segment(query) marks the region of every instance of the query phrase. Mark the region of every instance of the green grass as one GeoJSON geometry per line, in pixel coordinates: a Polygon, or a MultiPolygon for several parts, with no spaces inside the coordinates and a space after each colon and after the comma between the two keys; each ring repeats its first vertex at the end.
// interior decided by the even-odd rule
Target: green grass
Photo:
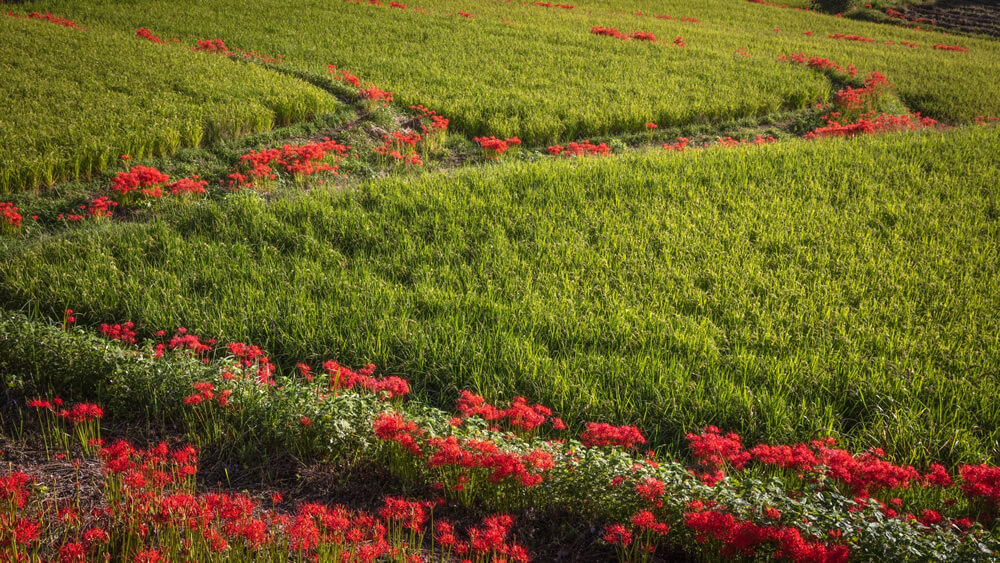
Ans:
{"type": "Polygon", "coordinates": [[[81,178],[103,170],[123,153],[135,157],[169,154],[184,146],[197,146],[336,111],[337,100],[317,87],[257,66],[237,63],[214,55],[194,53],[184,47],[158,45],[134,38],[133,33],[106,29],[88,23],[89,30],[70,29],[46,23],[0,16],[0,96],[5,102],[0,109],[0,193],[49,185],[58,180],[81,178]]]}
{"type": "Polygon", "coordinates": [[[963,122],[981,114],[1000,114],[995,85],[1000,75],[1000,43],[968,38],[950,37],[733,0],[657,3],[642,0],[581,2],[575,10],[550,9],[513,2],[470,2],[463,0],[414,0],[406,10],[329,0],[297,2],[293,10],[279,0],[211,0],[147,0],[140,3],[109,0],[82,3],[54,0],[29,5],[130,31],[142,26],[186,42],[220,36],[233,46],[287,56],[288,63],[322,73],[331,62],[396,93],[403,106],[422,102],[452,118],[454,126],[469,134],[519,135],[531,144],[640,130],[648,120],[668,125],[696,122],[716,123],[806,106],[829,95],[830,87],[823,76],[776,62],[777,55],[804,52],[856,65],[864,73],[877,70],[888,75],[912,109],[946,121],[963,122]],[[588,33],[593,24],[654,33],[667,44],[624,42],[588,33]],[[830,33],[860,34],[879,40],[872,45],[827,39],[830,33]],[[701,24],[626,15],[636,12],[698,17],[701,24]],[[935,51],[930,46],[935,42],[962,43],[970,53],[935,51]],[[919,42],[919,49],[883,44],[888,40],[919,42]],[[679,35],[687,39],[687,49],[675,48],[669,41],[679,35]],[[460,9],[477,14],[474,20],[455,16],[460,9]],[[733,52],[744,46],[754,56],[746,59],[733,52]]]}
{"type": "Polygon", "coordinates": [[[81,311],[81,323],[136,320],[148,331],[185,326],[203,335],[264,345],[283,365],[332,358],[355,365],[371,361],[414,382],[420,395],[448,406],[460,388],[473,388],[498,400],[519,393],[549,404],[575,424],[588,420],[640,423],[658,444],[678,444],[684,433],[707,423],[742,432],[748,441],[794,441],[829,432],[847,437],[854,447],[882,446],[899,461],[994,461],[998,459],[1000,323],[998,168],[1000,129],[984,128],[827,142],[802,142],[681,154],[655,153],[600,160],[522,163],[363,184],[356,189],[320,191],[268,201],[253,193],[163,206],[153,221],[97,224],[3,243],[0,298],[57,316],[65,306],[81,311]]]}

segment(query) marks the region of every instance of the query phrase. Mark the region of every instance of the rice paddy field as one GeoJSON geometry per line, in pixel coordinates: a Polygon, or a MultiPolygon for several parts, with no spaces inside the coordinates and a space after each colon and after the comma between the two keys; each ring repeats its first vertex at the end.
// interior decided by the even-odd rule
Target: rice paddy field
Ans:
{"type": "Polygon", "coordinates": [[[567,4],[489,0],[41,1],[6,4],[0,23],[0,248],[0,375],[0,558],[22,561],[174,560],[469,561],[849,560],[990,561],[1000,557],[1000,242],[1000,42],[906,15],[909,2],[620,1],[567,4]]]}

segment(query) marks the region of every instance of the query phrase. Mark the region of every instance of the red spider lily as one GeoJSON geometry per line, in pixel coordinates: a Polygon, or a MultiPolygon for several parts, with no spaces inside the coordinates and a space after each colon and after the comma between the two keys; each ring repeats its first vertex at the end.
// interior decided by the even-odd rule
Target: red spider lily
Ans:
{"type": "Polygon", "coordinates": [[[476,15],[474,14],[462,11],[457,11],[458,15],[467,18],[471,19],[476,17],[476,15]]]}
{"type": "Polygon", "coordinates": [[[686,43],[683,37],[681,36],[677,36],[679,37],[674,38],[673,43],[677,46],[682,48],[686,48],[686,43]]]}
{"type": "Polygon", "coordinates": [[[396,376],[391,376],[380,379],[372,376],[376,368],[375,364],[370,364],[360,370],[354,371],[332,360],[323,363],[323,370],[330,377],[330,390],[349,389],[363,389],[377,395],[384,400],[390,400],[404,396],[410,392],[410,387],[407,381],[396,376]]]}
{"type": "Polygon", "coordinates": [[[159,37],[153,34],[150,29],[144,28],[138,28],[135,33],[136,37],[142,38],[151,41],[155,43],[164,43],[164,41],[159,37]]]}
{"type": "Polygon", "coordinates": [[[567,146],[555,145],[547,149],[548,154],[570,156],[607,156],[611,154],[611,148],[605,143],[601,143],[597,145],[593,144],[587,139],[580,143],[574,142],[570,142],[567,146]]]}
{"type": "Polygon", "coordinates": [[[967,52],[970,50],[957,45],[933,44],[933,49],[938,50],[952,51],[961,52],[967,52]]]}
{"type": "Polygon", "coordinates": [[[856,123],[842,124],[831,121],[827,127],[818,128],[808,133],[805,137],[811,139],[825,137],[850,137],[862,134],[878,134],[890,132],[936,127],[938,122],[930,118],[923,117],[916,113],[897,116],[884,114],[876,115],[869,115],[863,116],[856,123]]]}
{"type": "Polygon", "coordinates": [[[991,467],[984,465],[962,465],[959,470],[963,482],[962,487],[963,492],[971,498],[984,499],[990,502],[995,506],[1000,507],[1000,467],[991,467]]]}
{"type": "Polygon", "coordinates": [[[783,55],[778,57],[778,60],[802,65],[815,70],[829,70],[844,74],[848,74],[853,77],[857,75],[857,70],[853,64],[845,68],[838,63],[827,58],[811,56],[801,53],[794,53],[786,57],[783,55]]]}
{"type": "Polygon", "coordinates": [[[681,152],[685,150],[690,142],[690,139],[683,137],[679,137],[677,141],[674,144],[666,143],[663,146],[665,150],[681,152]]]}
{"type": "Polygon", "coordinates": [[[581,442],[587,447],[601,447],[616,446],[626,448],[632,448],[640,444],[645,444],[646,440],[639,429],[633,426],[614,426],[606,423],[588,422],[585,427],[585,431],[580,436],[581,442]]]}
{"type": "Polygon", "coordinates": [[[666,486],[664,482],[653,477],[648,477],[635,486],[635,492],[647,502],[658,508],[663,506],[662,499],[666,491],[666,486]]]}
{"type": "Polygon", "coordinates": [[[192,50],[199,52],[213,53],[223,56],[231,57],[234,53],[226,45],[222,39],[215,38],[217,39],[202,40],[198,40],[196,47],[192,50]]]}
{"type": "Polygon", "coordinates": [[[308,382],[313,382],[314,376],[311,370],[312,368],[308,365],[304,363],[299,363],[295,366],[301,376],[308,382]]]}
{"type": "Polygon", "coordinates": [[[741,439],[736,433],[731,432],[723,435],[717,427],[711,426],[706,426],[701,434],[688,433],[686,437],[693,456],[697,463],[706,473],[707,478],[701,479],[708,484],[713,484],[719,480],[724,473],[724,467],[728,465],[738,470],[742,470],[751,458],[751,454],[743,450],[741,439]]]}
{"type": "Polygon", "coordinates": [[[495,160],[499,159],[511,146],[516,146],[521,145],[521,140],[517,137],[512,137],[505,139],[499,139],[493,136],[488,137],[474,137],[473,141],[480,145],[484,152],[487,158],[495,160]]]}
{"type": "Polygon", "coordinates": [[[0,500],[17,509],[23,509],[26,505],[28,499],[31,494],[29,487],[35,480],[27,474],[19,471],[15,471],[5,476],[0,476],[0,500]]]}
{"type": "Polygon", "coordinates": [[[388,91],[383,90],[374,86],[360,89],[359,92],[362,98],[374,101],[380,101],[387,105],[389,103],[393,101],[393,93],[388,91]]]}
{"type": "Polygon", "coordinates": [[[135,345],[137,336],[133,329],[135,324],[130,321],[123,324],[101,324],[98,330],[104,336],[112,340],[116,340],[135,345]]]}
{"type": "Polygon", "coordinates": [[[134,198],[134,193],[138,192],[148,197],[158,198],[162,196],[162,186],[169,180],[169,176],[154,168],[142,166],[136,166],[128,171],[118,173],[112,180],[112,191],[118,195],[120,203],[130,201],[134,198]]]}
{"type": "Polygon", "coordinates": [[[208,181],[200,180],[198,175],[194,175],[188,178],[183,178],[166,186],[167,189],[171,195],[178,196],[196,194],[204,194],[208,185],[208,181]]]}
{"type": "Polygon", "coordinates": [[[336,65],[328,65],[328,74],[334,75],[334,80],[345,82],[352,85],[352,86],[360,88],[361,84],[361,80],[356,76],[352,74],[346,69],[338,69],[336,65]]]}
{"type": "MultiPolygon", "coordinates": [[[[48,12],[43,14],[38,12],[31,12],[23,18],[28,19],[39,20],[69,28],[85,30],[82,26],[68,19],[56,16],[48,12]]],[[[15,18],[20,18],[22,17],[13,12],[9,11],[5,15],[15,18]]]]}
{"type": "Polygon", "coordinates": [[[431,110],[422,105],[410,106],[410,109],[415,110],[421,120],[421,126],[422,132],[426,134],[435,131],[447,131],[450,121],[449,119],[439,115],[433,110],[431,110]],[[424,124],[423,119],[427,118],[431,120],[430,127],[424,124]]]}
{"type": "Polygon", "coordinates": [[[58,416],[67,420],[74,425],[80,424],[94,420],[98,420],[102,418],[104,414],[103,408],[95,404],[85,404],[81,403],[73,406],[69,409],[58,412],[58,416]]]}
{"type": "Polygon", "coordinates": [[[551,417],[552,410],[540,404],[530,405],[524,397],[515,397],[511,402],[509,407],[505,409],[495,407],[486,402],[484,398],[469,391],[462,391],[456,407],[463,417],[478,416],[489,422],[505,422],[517,431],[531,432],[550,420],[554,426],[557,419],[551,417]]]}
{"type": "Polygon", "coordinates": [[[746,47],[740,47],[735,50],[735,54],[739,55],[745,58],[751,58],[752,54],[748,51],[746,47]]]}
{"type": "Polygon", "coordinates": [[[599,26],[594,25],[589,32],[592,34],[606,36],[616,38],[622,40],[628,40],[629,38],[628,34],[626,34],[615,28],[599,26]]]}
{"type": "Polygon", "coordinates": [[[654,130],[658,128],[658,124],[651,122],[646,122],[645,126],[647,130],[654,130]]]}
{"type": "Polygon", "coordinates": [[[561,4],[555,4],[547,2],[535,1],[531,4],[538,7],[555,8],[560,8],[569,10],[577,8],[575,5],[561,4]]]}
{"type": "Polygon", "coordinates": [[[416,145],[424,138],[418,133],[413,133],[407,134],[400,131],[396,131],[383,137],[383,144],[374,148],[375,152],[384,156],[388,156],[398,161],[414,165],[422,165],[423,163],[416,151],[416,145]]]}
{"type": "Polygon", "coordinates": [[[23,217],[18,212],[19,208],[11,202],[0,202],[0,214],[5,224],[4,226],[6,231],[15,232],[20,228],[23,217]]]}
{"type": "Polygon", "coordinates": [[[666,524],[661,522],[657,522],[653,513],[647,510],[644,510],[637,513],[630,518],[631,523],[640,529],[650,531],[663,536],[669,532],[669,526],[666,524]]]}
{"type": "Polygon", "coordinates": [[[865,83],[863,88],[857,89],[848,86],[835,94],[834,104],[839,107],[848,110],[870,109],[876,101],[886,90],[894,88],[889,82],[886,76],[876,72],[872,72],[866,79],[865,83]]]}
{"type": "Polygon", "coordinates": [[[328,163],[329,160],[338,161],[346,157],[352,147],[340,144],[325,137],[324,140],[296,145],[286,144],[279,148],[252,151],[240,157],[240,165],[245,172],[233,172],[229,174],[229,187],[252,186],[254,179],[276,179],[278,169],[294,176],[308,176],[323,172],[336,173],[339,169],[338,165],[328,163]]]}
{"type": "Polygon", "coordinates": [[[632,534],[621,524],[615,524],[610,525],[606,528],[602,538],[607,543],[613,545],[619,545],[626,547],[632,543],[632,534]]]}
{"type": "Polygon", "coordinates": [[[839,40],[873,43],[878,42],[874,39],[857,35],[849,35],[838,33],[828,35],[829,38],[839,40]]]}
{"type": "Polygon", "coordinates": [[[685,516],[684,525],[696,533],[695,540],[700,543],[715,541],[722,543],[722,555],[728,557],[740,555],[753,558],[762,547],[773,546],[775,558],[801,561],[846,562],[849,554],[848,548],[842,545],[830,546],[817,541],[806,540],[797,529],[773,526],[759,526],[752,522],[738,520],[728,513],[715,510],[688,512],[685,516]]]}

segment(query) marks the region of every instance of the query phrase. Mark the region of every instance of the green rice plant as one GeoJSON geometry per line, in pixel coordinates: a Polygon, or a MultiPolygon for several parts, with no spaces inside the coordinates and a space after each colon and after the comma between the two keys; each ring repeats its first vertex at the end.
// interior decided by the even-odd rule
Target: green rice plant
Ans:
{"type": "Polygon", "coordinates": [[[472,136],[518,137],[533,145],[627,132],[642,132],[647,121],[667,126],[758,118],[781,110],[800,109],[825,100],[832,90],[825,78],[802,68],[789,68],[775,61],[778,56],[802,52],[856,65],[862,76],[876,70],[888,76],[910,109],[947,122],[967,122],[978,116],[1000,114],[995,84],[1000,72],[1000,42],[950,36],[735,0],[662,4],[645,0],[596,0],[565,9],[518,2],[477,2],[473,7],[465,0],[416,0],[403,9],[343,1],[298,3],[293,10],[279,0],[144,0],[140,2],[46,0],[31,5],[130,32],[142,26],[189,43],[218,36],[234,47],[285,55],[283,66],[325,75],[330,63],[393,93],[400,106],[423,104],[451,119],[453,128],[472,136]],[[622,41],[589,33],[593,26],[613,27],[627,33],[638,31],[654,34],[658,41],[622,41]],[[968,53],[933,50],[936,43],[961,44],[968,53]],[[831,39],[834,34],[867,37],[871,42],[831,39]],[[462,10],[476,13],[475,19],[456,16],[462,10]],[[683,37],[684,49],[673,42],[683,37]]]}
{"type": "Polygon", "coordinates": [[[303,195],[269,198],[246,191],[162,210],[148,222],[96,222],[4,247],[0,297],[11,306],[29,304],[54,315],[68,305],[86,313],[87,323],[137,321],[149,331],[183,326],[225,341],[253,342],[284,366],[332,358],[356,366],[370,362],[411,379],[415,392],[438,405],[451,405],[459,389],[473,389],[495,402],[519,394],[549,405],[575,426],[596,419],[642,424],[655,444],[680,444],[685,432],[709,423],[737,431],[753,442],[801,440],[817,434],[842,436],[858,450],[878,445],[902,462],[936,459],[949,462],[996,460],[1000,412],[995,403],[1000,297],[995,158],[1000,130],[983,128],[866,138],[602,158],[509,162],[454,173],[374,181],[350,190],[316,188],[303,195]]]}
{"type": "Polygon", "coordinates": [[[49,186],[59,180],[84,178],[102,171],[125,153],[135,158],[170,155],[183,146],[197,146],[270,129],[274,126],[335,112],[339,105],[333,97],[314,86],[255,65],[243,64],[214,55],[191,52],[181,46],[152,44],[128,33],[93,26],[89,29],[70,29],[45,23],[3,16],[0,20],[0,72],[0,97],[7,101],[0,109],[0,193],[49,186]]]}

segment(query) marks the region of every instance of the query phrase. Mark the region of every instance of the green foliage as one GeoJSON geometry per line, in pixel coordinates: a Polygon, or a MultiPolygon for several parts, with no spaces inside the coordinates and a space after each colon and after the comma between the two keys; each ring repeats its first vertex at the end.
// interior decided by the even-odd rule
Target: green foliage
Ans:
{"type": "Polygon", "coordinates": [[[53,317],[67,306],[83,311],[81,323],[136,321],[147,331],[185,326],[208,337],[259,344],[284,366],[332,358],[354,366],[370,362],[409,378],[432,403],[447,406],[464,387],[497,399],[521,394],[550,405],[575,425],[594,419],[641,424],[659,444],[679,444],[685,432],[709,423],[744,433],[748,441],[790,441],[833,432],[857,447],[881,446],[901,461],[982,461],[995,459],[1000,417],[994,398],[1000,300],[995,156],[1000,138],[995,127],[972,130],[703,151],[682,155],[659,153],[598,160],[512,163],[447,175],[372,182],[350,191],[322,191],[269,201],[253,192],[165,208],[153,222],[91,224],[24,243],[9,242],[0,279],[0,297],[11,303],[35,303],[53,317]]]}
{"type": "MultiPolygon", "coordinates": [[[[696,479],[682,461],[664,459],[652,464],[619,448],[588,448],[572,437],[556,442],[488,430],[486,421],[470,417],[457,428],[450,423],[451,414],[414,401],[393,404],[379,401],[374,395],[347,391],[318,400],[316,389],[298,377],[281,378],[279,387],[261,387],[252,375],[233,368],[234,358],[226,357],[203,363],[182,352],[170,352],[160,358],[109,342],[83,330],[66,330],[13,313],[0,318],[0,359],[6,359],[13,349],[9,342],[19,342],[42,353],[19,364],[34,388],[45,387],[47,367],[55,367],[45,359],[70,350],[74,356],[102,356],[105,363],[102,372],[65,371],[70,386],[101,379],[109,397],[108,415],[118,421],[155,419],[164,424],[182,426],[202,450],[231,459],[260,460],[263,451],[293,451],[304,460],[317,459],[384,463],[401,481],[427,488],[440,480],[440,472],[374,435],[372,422],[382,413],[395,412],[432,436],[492,441],[501,451],[523,454],[533,450],[551,452],[553,464],[540,483],[528,488],[509,482],[489,486],[484,475],[478,478],[482,491],[472,498],[477,508],[506,509],[511,497],[535,510],[559,509],[561,513],[602,522],[625,521],[639,510],[654,509],[659,519],[672,525],[665,540],[675,550],[714,557],[720,545],[697,539],[696,532],[682,524],[694,501],[723,508],[739,520],[769,527],[779,523],[760,514],[765,507],[779,511],[783,525],[798,529],[808,538],[827,539],[834,531],[856,560],[993,561],[998,547],[997,532],[978,528],[966,533],[948,525],[929,529],[907,519],[889,517],[873,503],[861,507],[824,475],[807,480],[788,478],[779,471],[744,470],[709,488],[696,479]],[[183,399],[197,382],[213,382],[231,391],[229,408],[213,405],[185,405],[183,399]],[[659,480],[667,492],[653,508],[636,493],[636,485],[648,479],[659,480]],[[220,381],[221,372],[235,373],[235,379],[220,381]],[[299,422],[304,415],[312,422],[306,427],[299,422]]],[[[909,499],[908,491],[892,490],[909,499]]]]}
{"type": "Polygon", "coordinates": [[[254,65],[238,63],[219,56],[193,52],[179,45],[159,45],[135,38],[133,34],[93,26],[88,30],[69,29],[41,22],[0,16],[0,76],[0,97],[6,101],[0,108],[0,193],[49,185],[58,180],[84,178],[115,164],[122,153],[136,158],[172,154],[181,147],[209,144],[335,111],[338,105],[332,96],[313,86],[254,65]]]}
{"type": "Polygon", "coordinates": [[[803,108],[829,96],[830,88],[824,76],[777,62],[776,56],[802,52],[856,65],[862,75],[877,70],[889,76],[911,109],[947,121],[969,121],[980,114],[1000,115],[1000,99],[993,94],[1000,71],[1000,43],[962,37],[959,41],[970,53],[935,51],[930,45],[943,40],[940,35],[735,0],[712,0],[665,5],[647,0],[599,1],[568,10],[511,2],[479,2],[473,7],[463,0],[420,0],[405,10],[339,1],[301,3],[291,10],[280,0],[142,0],[142,9],[110,0],[87,2],[47,0],[36,7],[75,17],[88,25],[98,22],[129,32],[143,25],[162,35],[179,37],[185,42],[220,37],[233,47],[286,55],[286,64],[324,74],[331,63],[394,93],[400,105],[424,104],[452,119],[452,127],[471,135],[519,136],[531,145],[643,130],[644,122],[655,121],[661,126],[723,122],[742,117],[761,117],[782,109],[803,108]],[[663,42],[621,41],[588,33],[594,24],[653,33],[663,42]],[[835,33],[864,35],[876,40],[874,44],[829,39],[835,33]],[[474,20],[455,16],[459,9],[476,13],[474,20]],[[741,46],[753,54],[749,59],[734,53],[741,46]],[[683,36],[688,47],[681,49],[671,42],[683,36]],[[917,50],[902,46],[901,41],[920,43],[917,50]],[[681,22],[680,17],[698,17],[699,23],[681,22]],[[656,14],[671,15],[675,20],[657,19],[656,14]]]}

